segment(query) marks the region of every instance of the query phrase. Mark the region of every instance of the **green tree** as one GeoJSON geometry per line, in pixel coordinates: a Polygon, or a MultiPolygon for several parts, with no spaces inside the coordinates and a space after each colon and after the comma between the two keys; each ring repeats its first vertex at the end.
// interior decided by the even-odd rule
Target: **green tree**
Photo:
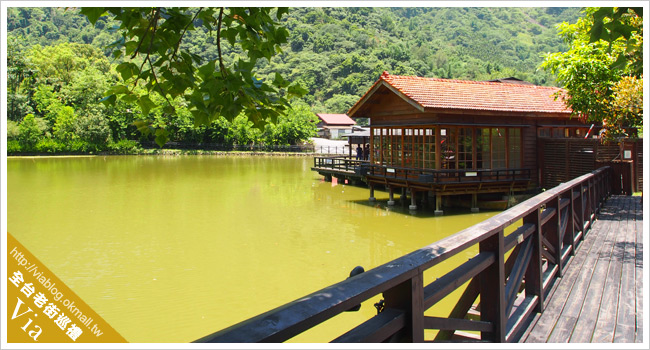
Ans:
{"type": "MultiPolygon", "coordinates": [[[[207,125],[219,116],[232,120],[243,112],[259,129],[268,121],[275,121],[288,105],[285,96],[301,95],[305,92],[299,85],[291,83],[278,74],[271,80],[264,81],[256,76],[254,69],[259,60],[269,60],[281,50],[281,45],[287,42],[288,31],[277,22],[288,9],[234,7],[230,8],[106,8],[91,7],[80,10],[94,25],[103,15],[109,15],[120,23],[121,39],[112,44],[114,57],[128,56],[128,60],[117,66],[118,71],[127,84],[115,86],[107,92],[106,102],[114,105],[118,96],[128,102],[137,102],[145,116],[156,105],[149,95],[158,94],[166,100],[164,114],[168,116],[176,112],[170,101],[177,97],[182,97],[187,101],[197,125],[207,125]],[[183,48],[181,44],[187,32],[195,30],[198,24],[214,33],[218,55],[215,59],[205,60],[183,48]],[[228,45],[245,53],[232,62],[226,62],[223,55],[223,46],[228,45]],[[141,93],[126,86],[136,86],[142,81],[147,92],[141,93]]],[[[159,131],[156,140],[161,146],[167,139],[167,133],[159,131]]]]}
{"type": "Polygon", "coordinates": [[[16,121],[11,120],[7,120],[6,126],[7,130],[7,139],[10,140],[14,140],[18,138],[20,134],[20,130],[16,121]]]}
{"type": "Polygon", "coordinates": [[[24,87],[23,81],[30,79],[33,73],[25,60],[23,50],[19,43],[22,38],[11,35],[7,35],[7,120],[20,121],[23,117],[32,111],[29,101],[28,91],[24,87]]]}
{"type": "Polygon", "coordinates": [[[69,106],[64,106],[59,109],[57,114],[55,123],[53,127],[53,136],[58,140],[62,142],[68,142],[77,138],[76,132],[77,117],[74,112],[73,108],[69,106]]]}
{"type": "Polygon", "coordinates": [[[642,95],[641,90],[634,87],[639,84],[639,80],[630,80],[625,77],[635,76],[634,60],[623,66],[616,64],[620,55],[625,53],[627,49],[627,42],[621,38],[610,42],[602,40],[591,41],[590,29],[593,25],[594,13],[598,13],[598,8],[589,8],[585,10],[585,16],[573,24],[562,23],[559,27],[559,34],[570,44],[570,49],[566,52],[560,52],[546,55],[542,67],[556,74],[559,82],[563,84],[567,93],[560,96],[581,120],[602,123],[608,129],[608,137],[626,136],[625,127],[641,127],[642,109],[638,108],[634,109],[623,107],[631,104],[641,106],[642,95]]]}
{"type": "Polygon", "coordinates": [[[105,147],[111,141],[111,134],[108,122],[102,115],[96,113],[88,112],[89,113],[76,117],[77,121],[75,124],[75,132],[76,137],[90,145],[92,150],[99,150],[105,147]]]}
{"type": "Polygon", "coordinates": [[[349,95],[335,94],[333,97],[326,101],[325,105],[326,109],[325,113],[345,113],[357,102],[359,98],[354,95],[349,95]]]}
{"type": "Polygon", "coordinates": [[[264,139],[267,144],[278,145],[295,145],[303,142],[316,135],[316,129],[317,119],[307,104],[297,102],[292,104],[292,107],[286,115],[280,116],[277,123],[267,125],[264,135],[264,139]]]}
{"type": "Polygon", "coordinates": [[[49,127],[44,119],[36,117],[32,114],[28,114],[22,121],[18,126],[18,132],[19,130],[18,139],[19,141],[28,148],[34,147],[38,141],[42,138],[49,127]]]}
{"type": "Polygon", "coordinates": [[[589,29],[590,41],[592,43],[602,40],[612,44],[617,41],[621,40],[625,42],[626,49],[618,54],[616,61],[612,65],[613,68],[621,68],[628,66],[633,74],[638,78],[643,74],[643,7],[603,7],[592,13],[593,23],[589,29]]]}

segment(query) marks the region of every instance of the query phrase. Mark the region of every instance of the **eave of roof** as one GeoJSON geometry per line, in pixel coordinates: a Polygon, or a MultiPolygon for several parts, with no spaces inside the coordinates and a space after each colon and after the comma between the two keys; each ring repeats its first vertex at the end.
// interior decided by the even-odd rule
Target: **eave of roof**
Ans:
{"type": "Polygon", "coordinates": [[[357,123],[345,114],[335,114],[319,113],[315,114],[325,123],[329,125],[334,125],[349,126],[357,123]]]}
{"type": "Polygon", "coordinates": [[[384,86],[408,103],[421,112],[427,111],[446,110],[486,111],[495,112],[570,115],[571,111],[561,100],[554,97],[555,94],[562,94],[565,90],[557,88],[523,84],[512,84],[500,82],[483,82],[391,75],[385,72],[348,112],[349,116],[353,117],[378,89],[384,86]]]}

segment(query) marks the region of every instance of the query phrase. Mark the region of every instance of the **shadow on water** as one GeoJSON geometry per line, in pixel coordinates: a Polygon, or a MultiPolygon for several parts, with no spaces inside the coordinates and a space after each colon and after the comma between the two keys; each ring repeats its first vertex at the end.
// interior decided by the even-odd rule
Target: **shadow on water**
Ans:
{"type": "Polygon", "coordinates": [[[444,214],[436,216],[434,212],[435,208],[432,203],[418,203],[418,209],[414,210],[409,210],[410,200],[404,201],[397,199],[394,206],[388,206],[386,200],[370,201],[366,199],[364,200],[349,200],[349,202],[365,206],[389,211],[400,214],[409,215],[418,218],[441,218],[474,214],[497,213],[502,211],[500,210],[493,210],[481,209],[479,213],[472,213],[469,208],[455,207],[443,207],[444,214]]]}

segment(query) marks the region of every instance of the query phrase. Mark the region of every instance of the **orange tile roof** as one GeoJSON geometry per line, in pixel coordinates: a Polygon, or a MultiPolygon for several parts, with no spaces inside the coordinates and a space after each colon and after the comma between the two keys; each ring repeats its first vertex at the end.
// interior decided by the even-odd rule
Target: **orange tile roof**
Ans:
{"type": "Polygon", "coordinates": [[[317,113],[316,115],[327,124],[330,125],[353,125],[357,123],[345,114],[331,114],[317,113]]]}
{"type": "Polygon", "coordinates": [[[377,82],[371,88],[352,108],[349,113],[356,110],[361,102],[365,100],[369,93],[374,91],[378,84],[384,82],[394,89],[423,108],[442,109],[481,110],[488,111],[550,113],[570,114],[571,110],[567,108],[561,98],[555,99],[555,93],[565,91],[560,88],[498,82],[485,82],[392,75],[384,72],[377,82]]]}

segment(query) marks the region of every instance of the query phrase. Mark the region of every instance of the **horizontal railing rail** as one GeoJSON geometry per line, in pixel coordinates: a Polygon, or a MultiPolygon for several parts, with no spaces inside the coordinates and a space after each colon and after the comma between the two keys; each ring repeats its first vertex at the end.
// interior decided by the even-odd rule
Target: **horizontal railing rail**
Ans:
{"type": "Polygon", "coordinates": [[[419,168],[390,166],[384,165],[372,164],[368,161],[355,159],[350,157],[332,156],[327,157],[314,157],[314,168],[329,169],[347,172],[359,172],[366,175],[427,184],[448,183],[469,183],[498,182],[527,181],[531,180],[531,169],[523,168],[487,169],[468,170],[444,169],[439,170],[419,168]]]}
{"type": "Polygon", "coordinates": [[[373,164],[369,164],[368,176],[378,176],[386,178],[413,181],[411,182],[432,183],[454,182],[463,183],[467,183],[497,181],[528,181],[532,178],[530,169],[524,168],[482,169],[439,169],[441,170],[392,166],[373,164]]]}
{"type": "Polygon", "coordinates": [[[382,293],[383,299],[379,304],[384,307],[377,315],[334,339],[335,342],[425,341],[425,329],[439,330],[433,341],[479,341],[508,342],[515,341],[533,313],[543,312],[545,297],[555,279],[561,277],[564,266],[590,228],[602,203],[610,195],[611,181],[611,168],[604,167],[546,191],[484,221],[409,254],[257,316],[197,340],[197,342],[280,342],[285,341],[382,293]],[[442,275],[433,282],[425,285],[422,273],[469,249],[477,251],[471,259],[453,266],[449,272],[433,271],[442,275]],[[454,291],[464,286],[462,294],[448,317],[424,316],[425,312],[454,291]],[[479,310],[479,319],[469,317],[474,309],[479,310]],[[467,331],[460,335],[455,333],[460,330],[467,331]]]}
{"type": "Polygon", "coordinates": [[[333,156],[328,157],[314,157],[314,168],[328,169],[337,170],[345,172],[355,172],[362,167],[367,167],[369,163],[368,161],[362,160],[353,159],[349,157],[333,156]]]}

